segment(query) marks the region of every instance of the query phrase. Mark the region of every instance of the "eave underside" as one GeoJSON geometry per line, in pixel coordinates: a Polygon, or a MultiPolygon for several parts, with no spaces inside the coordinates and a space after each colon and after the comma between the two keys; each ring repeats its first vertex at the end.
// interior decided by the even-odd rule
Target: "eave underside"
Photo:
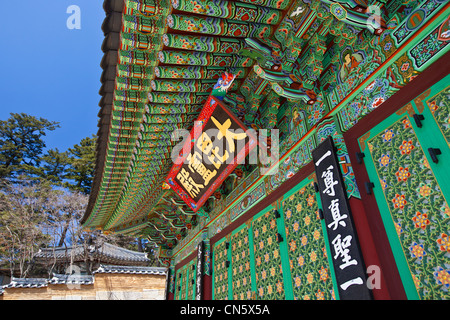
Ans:
{"type": "MultiPolygon", "coordinates": [[[[229,1],[197,1],[195,6],[190,2],[182,0],[105,0],[104,5],[106,16],[102,27],[104,34],[102,68],[96,166],[93,186],[88,207],[82,222],[85,227],[146,237],[163,248],[172,248],[198,223],[199,217],[163,182],[172,166],[171,151],[178,141],[171,140],[171,133],[176,129],[190,130],[217,80],[224,71],[236,74],[236,79],[224,100],[234,113],[249,127],[284,129],[284,113],[295,106],[305,123],[303,134],[312,127],[307,121],[317,110],[316,105],[325,103],[325,96],[339,84],[338,74],[343,48],[350,47],[367,48],[376,31],[363,20],[368,17],[355,13],[350,0],[343,5],[355,20],[338,19],[330,11],[330,1],[260,0],[256,6],[251,0],[229,1]]],[[[212,198],[206,209],[215,207],[221,195],[226,197],[243,177],[249,176],[254,168],[250,167],[233,174],[230,183],[219,188],[219,195],[212,198]]],[[[385,7],[384,20],[397,19],[395,14],[402,7],[389,0],[385,7]]],[[[365,1],[356,1],[364,6],[365,1]]]]}

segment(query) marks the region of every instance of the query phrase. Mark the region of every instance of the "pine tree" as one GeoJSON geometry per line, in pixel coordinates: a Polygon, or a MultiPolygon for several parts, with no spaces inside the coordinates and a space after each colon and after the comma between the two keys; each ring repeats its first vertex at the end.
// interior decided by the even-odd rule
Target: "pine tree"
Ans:
{"type": "Polygon", "coordinates": [[[87,137],[81,140],[81,142],[68,149],[68,154],[69,164],[65,178],[68,180],[64,185],[71,190],[81,192],[85,194],[90,194],[91,186],[93,180],[95,164],[95,156],[96,142],[94,134],[92,137],[87,137]]]}
{"type": "Polygon", "coordinates": [[[23,113],[11,113],[7,120],[0,120],[0,178],[12,179],[16,178],[20,175],[25,174],[29,176],[34,176],[40,174],[39,168],[42,158],[43,151],[46,146],[42,138],[46,135],[48,131],[52,131],[59,127],[58,122],[53,122],[43,118],[39,118],[23,113]]]}

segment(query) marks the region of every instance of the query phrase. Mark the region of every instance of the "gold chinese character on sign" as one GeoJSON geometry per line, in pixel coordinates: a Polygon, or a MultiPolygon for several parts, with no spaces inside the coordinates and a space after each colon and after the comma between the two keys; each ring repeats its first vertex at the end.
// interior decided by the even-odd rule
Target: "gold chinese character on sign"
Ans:
{"type": "Polygon", "coordinates": [[[227,151],[226,150],[223,156],[219,156],[219,148],[217,145],[214,149],[213,147],[213,143],[211,139],[206,132],[203,132],[197,142],[197,146],[208,158],[210,162],[210,164],[214,165],[216,169],[219,169],[221,165],[222,164],[228,159],[229,155],[227,151]]]}
{"type": "Polygon", "coordinates": [[[195,198],[200,192],[204,187],[204,185],[196,183],[190,175],[188,171],[187,171],[183,168],[182,167],[179,173],[178,172],[177,178],[186,190],[191,196],[193,198],[195,198]]]}
{"type": "Polygon", "coordinates": [[[211,139],[206,132],[203,132],[197,142],[197,147],[209,158],[210,164],[214,165],[216,169],[219,169],[221,165],[227,161],[230,157],[230,153],[234,153],[235,149],[234,140],[239,141],[244,139],[248,136],[245,132],[239,133],[235,133],[230,130],[231,120],[227,119],[223,124],[218,121],[215,117],[211,117],[211,119],[216,126],[218,130],[217,139],[221,141],[224,137],[228,145],[227,146],[228,150],[224,150],[224,151],[221,155],[220,150],[219,146],[215,146],[215,148],[211,139]]]}
{"type": "Polygon", "coordinates": [[[227,150],[226,149],[222,157],[219,154],[219,147],[215,147],[211,152],[211,155],[208,156],[208,158],[212,164],[217,168],[215,169],[219,169],[221,164],[225,163],[225,161],[229,158],[229,154],[227,150]]]}
{"type": "Polygon", "coordinates": [[[208,185],[210,180],[217,174],[217,171],[215,170],[212,171],[206,168],[202,161],[201,155],[197,152],[192,153],[194,154],[189,154],[187,158],[188,163],[188,167],[191,171],[192,172],[196,172],[200,175],[201,175],[204,180],[204,186],[208,185]]]}
{"type": "Polygon", "coordinates": [[[210,153],[213,146],[213,143],[211,139],[206,132],[203,132],[197,142],[197,146],[204,154],[208,154],[210,153]]]}
{"type": "Polygon", "coordinates": [[[229,129],[231,125],[231,121],[232,120],[228,119],[222,124],[216,119],[212,116],[211,119],[219,130],[217,137],[221,141],[224,136],[229,146],[230,153],[233,153],[235,151],[234,140],[239,141],[245,139],[247,136],[247,134],[243,132],[241,133],[234,133],[229,130],[229,129]]]}

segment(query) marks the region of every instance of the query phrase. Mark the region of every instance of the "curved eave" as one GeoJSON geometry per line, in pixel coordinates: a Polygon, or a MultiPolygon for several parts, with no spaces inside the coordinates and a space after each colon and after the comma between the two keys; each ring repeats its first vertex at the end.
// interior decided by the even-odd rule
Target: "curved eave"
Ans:
{"type": "MultiPolygon", "coordinates": [[[[111,117],[112,107],[114,99],[112,91],[106,92],[100,90],[101,98],[99,102],[100,109],[98,115],[99,119],[98,124],[96,151],[96,158],[94,176],[91,192],[88,205],[84,215],[81,220],[81,224],[85,224],[92,212],[94,205],[99,193],[102,178],[106,163],[107,145],[111,123],[111,117]]],[[[119,46],[119,42],[113,43],[108,36],[111,33],[119,33],[122,27],[122,20],[121,18],[124,7],[124,0],[105,0],[103,6],[106,16],[102,25],[102,30],[105,36],[105,39],[102,45],[102,49],[104,55],[100,64],[103,70],[100,81],[103,87],[106,83],[115,82],[117,62],[117,54],[119,46]]]]}
{"type": "MultiPolygon", "coordinates": [[[[172,165],[170,155],[174,142],[170,140],[170,132],[176,128],[190,129],[203,104],[211,91],[213,82],[226,70],[237,74],[235,86],[230,91],[230,99],[237,111],[247,107],[244,97],[239,93],[244,83],[249,88],[259,85],[253,71],[254,59],[238,55],[245,46],[245,35],[227,34],[222,30],[209,31],[205,33],[200,30],[188,30],[183,23],[187,16],[196,17],[199,21],[207,16],[194,13],[192,8],[185,7],[173,10],[168,0],[105,0],[104,5],[106,16],[102,26],[105,36],[102,46],[104,55],[100,64],[103,70],[101,77],[99,121],[98,125],[97,154],[94,179],[88,207],[81,221],[84,227],[131,234],[142,234],[158,240],[163,244],[171,245],[184,236],[191,223],[189,219],[183,223],[177,222],[160,213],[154,213],[169,192],[164,186],[163,182],[172,165]],[[143,17],[137,9],[130,10],[127,5],[139,7],[143,2],[154,4],[153,10],[170,14],[175,23],[165,23],[165,15],[143,17]],[[185,41],[197,42],[200,47],[184,46],[185,41]],[[141,32],[143,28],[139,23],[146,23],[145,28],[153,33],[141,32]],[[162,218],[162,222],[155,225],[154,220],[162,218]],[[165,2],[166,7],[158,7],[160,2],[165,2]],[[163,16],[164,25],[160,23],[163,16]]],[[[245,25],[249,36],[263,37],[277,29],[279,24],[271,24],[264,16],[258,21],[250,22],[229,20],[219,15],[213,18],[221,25],[227,24],[245,25]]],[[[283,19],[292,1],[283,1],[283,8],[278,8],[279,0],[263,0],[260,7],[249,4],[249,0],[242,0],[231,5],[245,4],[264,14],[270,12],[283,19]]],[[[172,210],[186,216],[196,216],[179,202],[172,210]]]]}

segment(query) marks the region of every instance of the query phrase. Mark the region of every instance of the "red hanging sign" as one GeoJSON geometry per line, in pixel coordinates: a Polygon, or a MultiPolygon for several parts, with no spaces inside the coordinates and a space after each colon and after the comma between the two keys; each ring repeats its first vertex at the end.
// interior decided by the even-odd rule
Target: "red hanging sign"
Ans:
{"type": "Polygon", "coordinates": [[[211,95],[206,102],[188,137],[184,142],[182,149],[179,154],[166,179],[167,184],[196,212],[201,208],[206,201],[233,171],[257,145],[257,139],[254,130],[247,130],[246,126],[219,100],[211,95]]]}

